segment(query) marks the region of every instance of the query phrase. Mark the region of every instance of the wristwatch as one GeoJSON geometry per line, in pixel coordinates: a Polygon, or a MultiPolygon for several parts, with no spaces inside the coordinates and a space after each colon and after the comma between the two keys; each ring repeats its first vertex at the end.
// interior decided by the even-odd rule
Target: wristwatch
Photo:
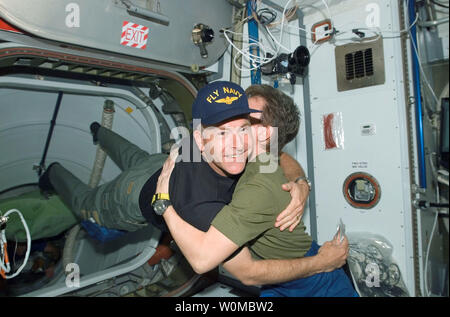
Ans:
{"type": "Polygon", "coordinates": [[[158,193],[154,194],[152,199],[152,203],[151,203],[154,210],[157,215],[163,215],[167,208],[172,205],[172,204],[169,198],[169,194],[167,193],[158,193]]]}
{"type": "Polygon", "coordinates": [[[309,188],[309,191],[311,191],[312,187],[312,185],[309,179],[305,176],[301,176],[297,178],[296,177],[295,183],[296,183],[301,180],[304,180],[307,184],[309,188]]]}

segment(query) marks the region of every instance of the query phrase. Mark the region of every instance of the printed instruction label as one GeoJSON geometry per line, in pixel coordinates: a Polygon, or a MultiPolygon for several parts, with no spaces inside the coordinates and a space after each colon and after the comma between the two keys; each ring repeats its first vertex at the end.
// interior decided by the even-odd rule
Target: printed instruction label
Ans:
{"type": "Polygon", "coordinates": [[[124,21],[123,24],[120,44],[126,46],[133,47],[141,49],[146,49],[149,32],[149,28],[129,21],[124,21]]]}
{"type": "Polygon", "coordinates": [[[368,168],[368,162],[364,161],[356,161],[352,162],[352,168],[355,169],[364,169],[368,168]]]}

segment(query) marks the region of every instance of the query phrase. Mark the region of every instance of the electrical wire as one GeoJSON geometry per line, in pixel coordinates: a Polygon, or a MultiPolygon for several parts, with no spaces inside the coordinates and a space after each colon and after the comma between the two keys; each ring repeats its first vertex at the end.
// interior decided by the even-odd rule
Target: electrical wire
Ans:
{"type": "MultiPolygon", "coordinates": [[[[419,68],[422,74],[424,82],[425,82],[427,87],[431,93],[437,105],[439,105],[439,100],[436,95],[429,82],[424,70],[417,47],[412,39],[411,39],[411,42],[418,60],[419,68]]],[[[409,33],[409,34],[411,38],[412,38],[412,34],[410,30],[409,33]]]]}
{"type": "MultiPolygon", "coordinates": [[[[243,33],[234,32],[228,29],[222,29],[221,32],[223,33],[225,38],[236,51],[233,61],[235,68],[242,71],[246,70],[250,71],[253,70],[258,69],[260,65],[269,61],[276,57],[269,59],[264,56],[262,57],[250,53],[250,48],[255,46],[265,53],[269,51],[261,42],[254,40],[249,44],[246,43],[241,49],[235,45],[228,35],[229,34],[236,35],[240,38],[243,34],[243,33]],[[238,64],[238,60],[241,57],[251,65],[256,65],[252,67],[245,67],[243,62],[241,67],[238,64]]],[[[253,17],[250,15],[235,24],[234,26],[235,30],[239,25],[244,23],[253,17]]],[[[251,5],[252,11],[256,10],[256,1],[252,0],[251,5]]],[[[250,36],[248,40],[251,40],[250,36]]]]}
{"type": "MultiPolygon", "coordinates": [[[[436,0],[431,0],[429,1],[436,5],[440,7],[442,7],[448,9],[450,8],[449,6],[442,3],[436,0]]],[[[448,5],[448,2],[447,3],[448,5]]]]}
{"type": "MultiPolygon", "coordinates": [[[[436,213],[432,229],[430,235],[427,247],[426,255],[425,259],[424,278],[424,288],[426,296],[430,297],[431,295],[431,290],[429,289],[428,280],[428,265],[431,246],[432,240],[433,239],[436,228],[439,215],[439,210],[437,209],[435,213],[436,213]]],[[[438,184],[437,186],[436,184],[436,193],[438,205],[440,203],[439,188],[438,184]]]]}
{"type": "Polygon", "coordinates": [[[281,48],[282,48],[289,52],[290,50],[282,45],[281,43],[282,43],[284,29],[283,27],[286,16],[286,12],[287,8],[291,2],[293,0],[289,0],[286,4],[283,9],[282,16],[281,20],[280,33],[279,41],[278,42],[266,26],[266,30],[271,38],[276,42],[279,46],[277,50],[277,56],[280,49],[281,48]]]}
{"type": "MultiPolygon", "coordinates": [[[[235,56],[233,62],[236,68],[242,71],[249,71],[257,69],[262,65],[270,62],[276,58],[282,50],[290,53],[290,49],[282,44],[284,32],[284,28],[293,28],[304,32],[307,38],[312,41],[312,36],[316,32],[296,26],[290,25],[284,21],[289,21],[300,7],[295,0],[294,6],[288,9],[292,1],[290,0],[284,5],[281,17],[278,21],[267,23],[269,20],[265,20],[260,17],[262,12],[270,15],[270,21],[277,13],[272,9],[267,8],[257,9],[257,0],[251,0],[251,6],[252,14],[243,19],[240,23],[244,23],[250,19],[255,19],[263,28],[267,32],[268,36],[272,41],[270,48],[258,41],[253,40],[251,44],[245,44],[242,49],[237,48],[230,39],[228,34],[233,34],[244,35],[241,33],[235,33],[227,29],[222,30],[226,39],[238,52],[235,56]],[[270,29],[279,24],[280,34],[278,39],[270,29]],[[248,51],[254,47],[259,48],[262,56],[252,54],[248,51]],[[241,56],[249,64],[241,66],[237,65],[237,61],[241,56]]],[[[325,0],[321,0],[328,14],[324,14],[332,22],[332,29],[324,35],[334,34],[334,37],[340,41],[348,41],[364,43],[375,41],[381,38],[395,38],[400,36],[404,33],[410,33],[411,29],[419,22],[419,14],[417,14],[415,20],[406,29],[396,30],[381,29],[378,27],[364,27],[340,30],[340,27],[334,27],[333,18],[328,4],[325,0]],[[355,34],[355,30],[372,32],[374,36],[366,37],[368,36],[360,37],[355,36],[344,38],[339,38],[346,34],[355,34]],[[395,34],[395,36],[386,35],[384,33],[395,34]]],[[[426,76],[419,58],[419,64],[424,80],[434,99],[437,103],[439,102],[426,76]]],[[[315,52],[322,43],[316,40],[309,48],[311,55],[315,52]]],[[[414,46],[417,56],[419,55],[416,46],[414,46]]]]}
{"type": "Polygon", "coordinates": [[[15,209],[11,209],[5,213],[3,217],[7,217],[14,212],[18,214],[23,225],[26,233],[27,239],[27,249],[24,261],[17,271],[11,275],[5,275],[11,271],[11,267],[9,261],[7,251],[6,229],[2,229],[0,236],[1,250],[0,269],[2,270],[2,274],[6,279],[10,279],[16,277],[23,269],[27,263],[30,254],[31,248],[31,236],[26,222],[22,214],[19,210],[15,209]]]}
{"type": "Polygon", "coordinates": [[[267,8],[264,8],[260,9],[256,12],[254,17],[256,21],[260,24],[265,26],[267,25],[271,25],[272,22],[274,22],[277,16],[276,10],[275,12],[274,10],[267,8]]]}
{"type": "MultiPolygon", "coordinates": [[[[272,12],[271,17],[276,16],[273,10],[264,8],[259,10],[257,8],[257,1],[252,0],[250,4],[252,15],[248,16],[239,23],[244,23],[253,17],[261,26],[263,26],[274,45],[270,48],[258,41],[253,40],[252,43],[246,44],[240,49],[236,46],[230,38],[228,34],[243,35],[242,33],[236,33],[228,29],[222,29],[225,38],[233,47],[237,52],[233,60],[233,63],[236,69],[243,71],[249,71],[257,69],[262,65],[270,62],[278,56],[281,50],[291,53],[291,49],[282,44],[284,32],[284,28],[290,25],[285,23],[286,19],[288,22],[295,14],[299,6],[295,0],[295,5],[288,9],[289,6],[293,0],[288,1],[283,8],[282,16],[280,20],[269,24],[263,23],[262,24],[257,12],[272,12]],[[278,24],[280,24],[280,34],[278,38],[274,36],[273,32],[268,28],[278,24]],[[254,47],[258,47],[261,52],[261,56],[255,55],[250,53],[250,48],[254,47]],[[242,64],[240,67],[237,62],[241,56],[249,65],[242,64]]],[[[323,3],[328,13],[328,17],[331,21],[331,12],[326,1],[322,0],[323,3]]],[[[306,33],[313,34],[313,32],[302,29],[306,33]]],[[[317,45],[317,40],[312,46],[313,48],[317,45]]],[[[251,39],[249,36],[249,42],[251,39]]]]}
{"type": "MultiPolygon", "coordinates": [[[[252,14],[246,17],[241,23],[253,18],[260,24],[267,33],[268,36],[272,41],[270,48],[259,41],[253,41],[249,44],[245,44],[242,48],[242,50],[236,47],[229,38],[228,34],[238,34],[226,29],[223,30],[226,39],[238,52],[235,56],[233,62],[236,68],[242,71],[249,71],[257,69],[262,65],[270,62],[278,56],[281,50],[290,52],[290,49],[282,44],[285,28],[294,28],[303,31],[312,42],[311,36],[316,32],[304,29],[297,26],[293,26],[284,22],[290,20],[295,14],[299,7],[296,0],[293,7],[288,8],[293,0],[289,0],[285,5],[280,19],[269,24],[261,21],[260,17],[262,12],[270,14],[271,20],[276,14],[274,10],[266,8],[257,9],[257,1],[252,0],[250,4],[252,14]],[[277,38],[270,29],[276,25],[280,26],[280,36],[277,38]],[[261,56],[250,54],[249,49],[256,47],[261,51],[261,56]],[[237,62],[241,55],[247,64],[243,63],[240,67],[237,62]]],[[[410,30],[417,22],[419,15],[417,15],[415,21],[406,29],[397,31],[389,30],[381,30],[378,28],[356,28],[359,30],[372,32],[377,37],[363,38],[353,37],[340,40],[347,40],[361,42],[368,42],[375,41],[383,36],[383,32],[395,34],[401,34],[410,30]]],[[[354,29],[336,32],[334,27],[328,32],[333,33],[337,36],[341,36],[349,33],[354,34],[354,29]]],[[[327,12],[326,16],[330,21],[334,20],[326,0],[321,0],[327,12]]],[[[316,51],[321,43],[316,40],[309,48],[312,54],[316,51]]],[[[249,36],[249,41],[252,39],[249,36]]],[[[241,32],[239,35],[243,35],[241,32]]]]}
{"type": "MultiPolygon", "coordinates": [[[[229,34],[243,35],[240,33],[236,33],[228,29],[222,29],[225,38],[235,49],[238,52],[235,56],[233,61],[235,68],[244,71],[249,71],[257,69],[262,65],[270,62],[277,57],[281,49],[290,52],[290,49],[281,44],[282,42],[284,30],[284,23],[286,16],[287,8],[292,1],[293,0],[289,0],[284,7],[281,22],[280,34],[279,39],[276,38],[266,25],[263,25],[271,40],[276,44],[275,47],[270,48],[261,43],[261,41],[252,41],[252,43],[246,44],[240,50],[230,39],[228,35],[229,34]],[[242,66],[237,65],[237,60],[241,55],[245,61],[254,66],[247,66],[242,63],[242,66]],[[255,55],[250,53],[250,48],[255,47],[260,48],[261,56],[255,55]]],[[[251,6],[252,12],[256,12],[256,1],[252,1],[251,6]]],[[[244,22],[250,18],[254,18],[253,14],[242,21],[244,22]]],[[[293,14],[291,9],[289,9],[289,13],[293,14]]],[[[250,36],[248,40],[251,40],[250,36]]]]}
{"type": "Polygon", "coordinates": [[[224,29],[223,32],[225,38],[233,47],[237,52],[234,58],[233,62],[236,68],[242,71],[247,70],[252,70],[257,69],[263,64],[272,61],[276,56],[276,52],[264,46],[261,42],[247,43],[243,45],[242,49],[238,48],[228,36],[228,33],[238,35],[243,35],[240,33],[234,32],[230,30],[224,29]],[[243,64],[241,68],[237,63],[237,59],[241,56],[250,63],[256,66],[250,67],[244,67],[243,64]],[[263,54],[261,54],[262,56],[255,55],[250,53],[250,47],[254,47],[254,46],[258,47],[263,54]],[[268,52],[272,57],[266,58],[268,52]]]}
{"type": "Polygon", "coordinates": [[[433,27],[437,26],[441,24],[448,23],[449,21],[449,17],[446,17],[438,20],[419,22],[419,26],[424,27],[433,27]]]}
{"type": "MultiPolygon", "coordinates": [[[[368,31],[373,32],[376,36],[376,38],[372,41],[377,41],[380,37],[385,38],[395,38],[400,36],[404,33],[408,32],[418,23],[419,19],[419,14],[417,14],[415,19],[407,28],[400,30],[393,30],[381,29],[378,27],[372,27],[352,28],[351,30],[337,31],[335,32],[335,38],[344,34],[353,33],[354,35],[354,30],[363,31],[368,31]],[[384,33],[399,34],[395,36],[384,36],[383,33],[384,33]]],[[[365,42],[365,37],[363,38],[351,37],[353,38],[339,39],[342,41],[346,40],[348,41],[352,41],[365,42]]],[[[341,29],[343,27],[336,27],[337,30],[341,29]]]]}
{"type": "MultiPolygon", "coordinates": [[[[285,15],[287,20],[289,21],[295,14],[298,9],[301,8],[297,3],[297,0],[295,4],[285,15]]],[[[303,31],[303,32],[311,34],[315,34],[315,32],[310,30],[306,30],[306,29],[300,27],[287,24],[281,26],[285,27],[292,28],[303,31]]],[[[332,22],[332,17],[331,12],[328,5],[325,0],[321,0],[327,10],[328,14],[328,16],[325,14],[320,10],[316,8],[319,11],[327,18],[332,22]]],[[[280,20],[275,22],[268,26],[272,27],[278,24],[280,24],[280,20]]]]}

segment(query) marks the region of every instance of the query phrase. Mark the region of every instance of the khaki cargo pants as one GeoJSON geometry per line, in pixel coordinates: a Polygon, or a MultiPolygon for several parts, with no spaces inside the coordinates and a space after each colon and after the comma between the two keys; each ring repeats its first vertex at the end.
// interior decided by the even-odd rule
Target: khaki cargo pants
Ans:
{"type": "Polygon", "coordinates": [[[143,186],[150,176],[160,169],[167,158],[166,154],[150,154],[108,129],[101,127],[98,131],[98,142],[108,155],[123,172],[113,180],[93,189],[81,181],[61,165],[55,164],[50,170],[49,176],[51,183],[62,200],[75,214],[80,219],[92,218],[100,225],[110,228],[128,231],[135,231],[148,224],[142,215],[139,205],[139,196],[143,186]]]}

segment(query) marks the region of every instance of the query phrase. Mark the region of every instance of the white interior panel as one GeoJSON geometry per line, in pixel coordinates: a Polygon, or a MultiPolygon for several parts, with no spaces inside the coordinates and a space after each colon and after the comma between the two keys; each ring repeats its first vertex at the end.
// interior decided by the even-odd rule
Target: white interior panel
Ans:
{"type": "MultiPolygon", "coordinates": [[[[145,109],[146,105],[141,103],[136,105],[125,99],[114,97],[109,97],[106,91],[104,96],[95,96],[79,94],[64,93],[45,162],[47,166],[52,162],[57,161],[64,165],[84,182],[88,183],[94,160],[96,151],[89,128],[90,124],[95,121],[101,122],[104,103],[106,99],[114,100],[115,110],[112,130],[151,153],[160,152],[156,146],[159,142],[153,135],[153,129],[143,114],[138,108],[145,109]],[[126,112],[127,108],[133,109],[131,113],[126,112]]],[[[0,146],[1,150],[0,163],[0,190],[27,183],[37,182],[37,174],[32,165],[40,163],[43,153],[58,94],[54,92],[20,89],[0,88],[0,146]]],[[[111,160],[107,157],[102,178],[102,182],[113,179],[120,171],[111,160]]]]}

